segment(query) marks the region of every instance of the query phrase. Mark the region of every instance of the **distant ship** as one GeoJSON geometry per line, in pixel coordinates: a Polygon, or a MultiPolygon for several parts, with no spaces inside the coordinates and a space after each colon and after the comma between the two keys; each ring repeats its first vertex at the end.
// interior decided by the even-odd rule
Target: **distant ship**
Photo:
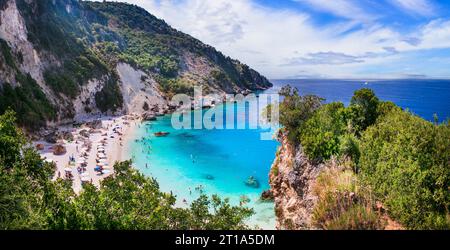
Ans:
{"type": "Polygon", "coordinates": [[[364,84],[364,85],[368,85],[370,83],[366,81],[364,84]]]}

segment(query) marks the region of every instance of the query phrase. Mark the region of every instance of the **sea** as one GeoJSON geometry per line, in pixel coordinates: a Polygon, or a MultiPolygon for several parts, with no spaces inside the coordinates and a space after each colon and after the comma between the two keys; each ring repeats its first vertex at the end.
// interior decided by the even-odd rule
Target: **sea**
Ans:
{"type": "MultiPolygon", "coordinates": [[[[147,176],[155,178],[158,182],[162,191],[171,192],[177,197],[177,206],[187,206],[202,194],[210,196],[216,194],[229,200],[232,205],[237,205],[244,201],[246,206],[253,208],[255,213],[247,222],[250,226],[265,229],[275,229],[274,203],[261,201],[260,196],[263,191],[269,189],[268,175],[279,144],[276,140],[261,140],[261,133],[267,129],[252,129],[247,126],[243,129],[184,129],[178,130],[173,128],[170,115],[166,115],[155,121],[143,123],[127,146],[127,151],[132,159],[134,166],[147,176]],[[164,137],[156,137],[154,133],[162,131],[171,133],[164,137]],[[257,185],[247,185],[250,177],[257,181],[257,185]]],[[[441,123],[450,117],[450,80],[332,80],[300,79],[302,80],[271,80],[274,86],[265,93],[277,93],[282,86],[289,85],[298,88],[301,95],[312,94],[325,98],[326,102],[340,101],[348,105],[355,90],[366,88],[373,89],[376,95],[382,100],[394,102],[399,106],[427,120],[433,121],[435,113],[441,123]]],[[[233,108],[237,111],[243,111],[249,106],[242,103],[228,103],[226,109],[233,108]]],[[[245,118],[235,122],[248,122],[249,116],[245,118]]],[[[202,113],[207,111],[196,110],[202,113]]]]}

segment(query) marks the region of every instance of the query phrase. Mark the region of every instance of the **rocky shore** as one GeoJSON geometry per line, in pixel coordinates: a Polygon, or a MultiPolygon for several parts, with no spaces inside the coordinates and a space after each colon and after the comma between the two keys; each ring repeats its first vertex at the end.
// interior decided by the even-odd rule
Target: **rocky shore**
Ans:
{"type": "Polygon", "coordinates": [[[317,197],[312,193],[312,187],[316,179],[325,166],[322,164],[317,165],[310,162],[303,152],[301,147],[295,148],[291,146],[284,135],[280,132],[277,138],[281,143],[269,175],[269,180],[272,194],[274,198],[275,206],[275,212],[277,220],[276,225],[277,229],[297,230],[300,229],[314,229],[311,220],[313,209],[317,201],[317,197]]]}

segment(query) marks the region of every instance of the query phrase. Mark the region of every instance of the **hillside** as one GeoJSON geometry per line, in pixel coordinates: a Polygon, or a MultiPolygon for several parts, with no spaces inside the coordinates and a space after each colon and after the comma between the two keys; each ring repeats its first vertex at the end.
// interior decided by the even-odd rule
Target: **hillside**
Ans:
{"type": "Polygon", "coordinates": [[[194,85],[202,85],[206,93],[233,93],[266,89],[272,85],[267,79],[247,66],[222,54],[213,48],[190,36],[176,30],[139,7],[123,3],[111,2],[91,2],[71,0],[54,1],[50,0],[0,0],[0,114],[10,107],[14,109],[18,115],[18,122],[28,128],[38,128],[43,126],[67,122],[98,114],[141,112],[153,107],[164,110],[170,97],[177,93],[191,93],[194,85]]]}

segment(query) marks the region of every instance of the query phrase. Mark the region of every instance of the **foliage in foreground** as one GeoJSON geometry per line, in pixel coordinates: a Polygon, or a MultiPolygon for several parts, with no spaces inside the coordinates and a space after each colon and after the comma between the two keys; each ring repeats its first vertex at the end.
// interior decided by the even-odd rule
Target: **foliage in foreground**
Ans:
{"type": "Polygon", "coordinates": [[[360,147],[362,152],[359,165],[362,179],[372,186],[377,196],[382,199],[389,208],[392,215],[410,228],[419,229],[435,228],[440,229],[450,228],[450,191],[449,187],[450,181],[450,124],[435,125],[420,118],[403,111],[396,109],[379,120],[376,125],[369,128],[362,134],[360,147]]]}
{"type": "MultiPolygon", "coordinates": [[[[290,142],[296,146],[301,145],[309,159],[319,162],[325,162],[334,156],[338,158],[350,159],[353,172],[361,188],[373,190],[374,198],[385,205],[391,217],[410,229],[450,229],[450,123],[434,124],[401,109],[391,102],[380,102],[371,89],[363,89],[356,91],[349,106],[345,108],[342,103],[331,103],[323,105],[310,105],[310,99],[318,100],[318,97],[301,97],[296,90],[286,87],[279,93],[286,97],[280,105],[280,121],[288,133],[290,142]]],[[[371,221],[373,217],[366,203],[356,202],[356,206],[334,206],[341,203],[342,197],[337,191],[319,195],[321,199],[317,208],[317,222],[325,228],[335,228],[334,223],[347,222],[347,226],[341,225],[337,228],[352,228],[356,224],[345,219],[357,216],[367,221],[366,228],[373,228],[371,221]]]]}
{"type": "Polygon", "coordinates": [[[384,223],[381,217],[374,209],[373,199],[368,191],[361,187],[355,174],[350,170],[330,168],[320,174],[312,190],[319,199],[318,203],[314,208],[312,219],[318,228],[333,230],[353,230],[370,229],[372,230],[383,229],[384,223]]]}
{"type": "Polygon", "coordinates": [[[176,199],[172,194],[160,192],[157,181],[144,176],[132,167],[129,161],[118,163],[114,166],[115,175],[104,179],[99,189],[90,184],[85,185],[83,190],[78,196],[74,193],[70,181],[63,180],[51,181],[55,169],[54,165],[43,162],[35,150],[29,147],[23,135],[15,126],[14,112],[8,111],[0,117],[0,229],[125,229],[129,230],[144,229],[246,229],[245,220],[253,214],[252,209],[230,205],[227,199],[223,200],[216,196],[209,199],[205,195],[194,201],[189,208],[178,208],[174,206],[176,199]]]}

